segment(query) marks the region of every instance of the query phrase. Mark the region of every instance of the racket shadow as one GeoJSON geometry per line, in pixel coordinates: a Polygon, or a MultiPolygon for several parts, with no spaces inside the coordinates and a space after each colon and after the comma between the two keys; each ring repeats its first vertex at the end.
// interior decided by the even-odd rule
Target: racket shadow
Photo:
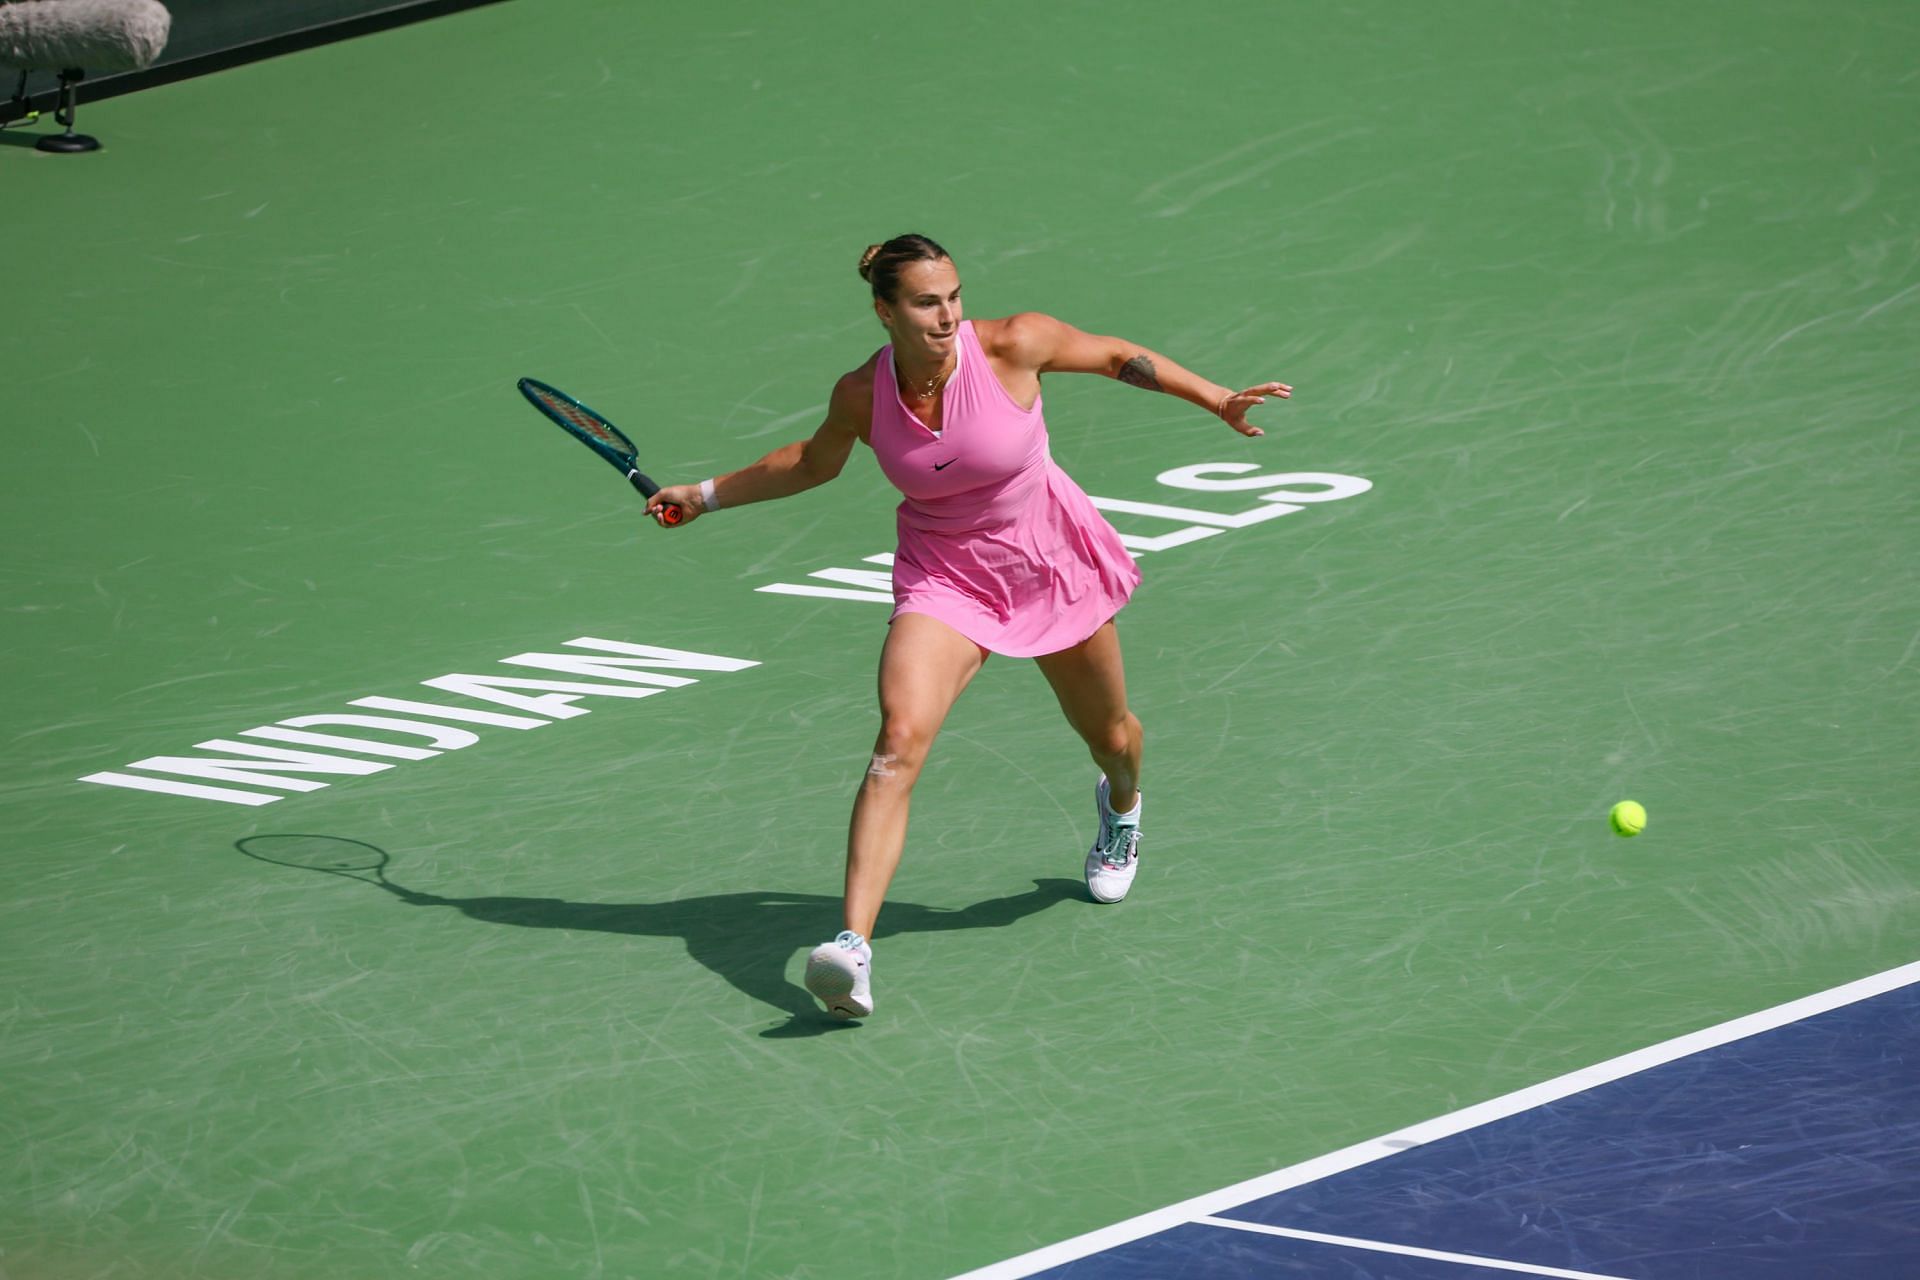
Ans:
{"type": "MultiPolygon", "coordinates": [[[[256,860],[358,879],[414,907],[451,909],[478,923],[519,928],[583,931],[682,939],[691,958],[746,995],[788,1015],[787,1023],[760,1033],[769,1039],[811,1035],[859,1025],[830,1019],[802,988],[785,980],[785,971],[796,952],[820,942],[839,920],[840,898],[816,894],[742,891],[657,902],[601,903],[549,898],[497,896],[455,897],[423,892],[393,881],[386,873],[389,857],[376,846],[336,837],[255,836],[236,841],[235,848],[256,860]],[[312,858],[310,863],[293,861],[282,852],[295,839],[318,851],[332,845],[352,856],[312,858]]],[[[1007,927],[1063,901],[1085,901],[1084,887],[1076,880],[1035,878],[1034,889],[952,910],[889,900],[875,941],[903,934],[1007,927]]]]}

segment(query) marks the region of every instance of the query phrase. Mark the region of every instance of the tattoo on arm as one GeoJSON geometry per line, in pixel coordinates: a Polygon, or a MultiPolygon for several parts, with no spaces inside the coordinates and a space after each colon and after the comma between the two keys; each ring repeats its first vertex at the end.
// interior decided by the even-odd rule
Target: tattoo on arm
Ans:
{"type": "Polygon", "coordinates": [[[1118,380],[1144,389],[1157,391],[1161,389],[1152,360],[1145,354],[1133,356],[1124,364],[1116,375],[1118,380]]]}

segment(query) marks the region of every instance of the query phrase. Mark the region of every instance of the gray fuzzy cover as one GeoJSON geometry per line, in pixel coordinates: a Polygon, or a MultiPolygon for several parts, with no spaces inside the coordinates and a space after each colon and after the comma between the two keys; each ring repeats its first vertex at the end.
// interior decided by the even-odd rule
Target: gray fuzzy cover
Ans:
{"type": "Polygon", "coordinates": [[[170,12],[157,0],[20,0],[0,4],[0,68],[54,70],[77,68],[93,73],[135,70],[151,65],[163,51],[170,28],[170,12]]]}

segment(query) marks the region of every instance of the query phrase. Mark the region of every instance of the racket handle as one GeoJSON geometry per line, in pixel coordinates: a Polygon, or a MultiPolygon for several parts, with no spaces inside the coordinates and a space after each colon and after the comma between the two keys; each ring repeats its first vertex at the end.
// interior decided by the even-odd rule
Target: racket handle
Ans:
{"type": "MultiPolygon", "coordinates": [[[[636,490],[649,500],[659,492],[659,486],[638,469],[633,469],[628,472],[627,478],[636,490]]],[[[659,509],[659,520],[664,525],[672,526],[681,523],[684,517],[679,507],[668,503],[659,509]]]]}
{"type": "MultiPolygon", "coordinates": [[[[659,492],[659,486],[643,473],[635,469],[628,473],[628,480],[643,496],[649,500],[659,492]]],[[[674,526],[682,523],[684,517],[680,508],[672,504],[665,504],[659,508],[658,515],[661,525],[674,526]]]]}

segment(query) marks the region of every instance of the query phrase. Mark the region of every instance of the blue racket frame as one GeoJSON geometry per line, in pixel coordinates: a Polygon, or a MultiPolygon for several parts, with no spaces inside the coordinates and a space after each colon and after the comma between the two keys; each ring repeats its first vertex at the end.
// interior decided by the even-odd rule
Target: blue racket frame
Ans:
{"type": "Polygon", "coordinates": [[[575,398],[542,381],[523,377],[516,384],[525,398],[551,420],[582,442],[624,475],[637,491],[650,500],[661,487],[636,467],[636,452],[631,441],[606,418],[575,398]],[[569,406],[619,441],[618,446],[598,437],[585,425],[571,418],[551,401],[569,406]]]}

